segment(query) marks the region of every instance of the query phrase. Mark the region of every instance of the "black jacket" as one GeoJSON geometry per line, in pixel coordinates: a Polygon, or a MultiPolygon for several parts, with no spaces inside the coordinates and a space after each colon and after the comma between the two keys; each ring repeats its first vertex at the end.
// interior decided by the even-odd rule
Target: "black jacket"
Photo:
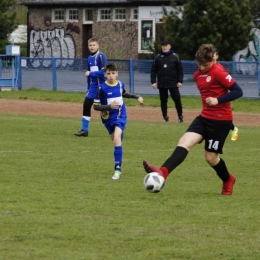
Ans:
{"type": "Polygon", "coordinates": [[[155,57],[151,70],[151,83],[153,84],[157,82],[157,87],[160,88],[172,88],[177,87],[178,82],[182,83],[183,81],[183,69],[181,61],[178,55],[177,54],[170,51],[170,52],[166,54],[162,52],[155,57]],[[156,79],[157,76],[157,81],[156,79]]]}

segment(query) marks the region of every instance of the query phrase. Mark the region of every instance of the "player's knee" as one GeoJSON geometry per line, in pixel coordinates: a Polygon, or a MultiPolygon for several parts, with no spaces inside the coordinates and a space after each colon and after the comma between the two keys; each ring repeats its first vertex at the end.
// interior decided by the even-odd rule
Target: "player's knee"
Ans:
{"type": "Polygon", "coordinates": [[[207,162],[210,166],[215,166],[217,164],[219,159],[218,154],[214,153],[206,152],[205,154],[205,158],[207,162]]]}

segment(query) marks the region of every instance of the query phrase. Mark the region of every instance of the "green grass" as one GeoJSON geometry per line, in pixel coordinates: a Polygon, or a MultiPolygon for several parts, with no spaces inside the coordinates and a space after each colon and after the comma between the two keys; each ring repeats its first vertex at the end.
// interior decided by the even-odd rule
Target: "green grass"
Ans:
{"type": "Polygon", "coordinates": [[[68,259],[115,260],[177,259],[220,260],[236,260],[259,259],[260,255],[260,191],[258,183],[259,175],[259,147],[260,133],[258,127],[239,127],[239,140],[233,142],[227,139],[222,156],[231,172],[235,174],[237,181],[232,196],[220,196],[221,182],[215,173],[205,162],[203,144],[198,145],[192,149],[186,160],[170,175],[163,190],[155,195],[146,191],[143,186],[144,171],[142,167],[142,160],[147,159],[159,165],[171,154],[179,138],[187,128],[188,124],[135,121],[129,121],[125,133],[123,167],[123,173],[120,181],[113,181],[109,178],[113,175],[113,146],[104,127],[99,120],[91,120],[90,136],[86,138],[77,138],[73,134],[81,124],[77,118],[67,118],[0,114],[1,125],[0,132],[1,139],[0,154],[1,158],[0,171],[0,259],[33,259],[64,260],[68,259]]]}
{"type": "MultiPolygon", "coordinates": [[[[37,100],[40,101],[65,102],[83,103],[84,97],[84,93],[74,93],[59,91],[45,91],[34,88],[33,89],[18,91],[12,91],[0,92],[0,98],[7,99],[37,100]]],[[[260,99],[248,99],[242,98],[232,102],[232,108],[234,112],[256,113],[260,113],[260,99]]],[[[201,102],[200,98],[196,97],[189,97],[183,96],[182,101],[184,109],[201,109],[201,102]]],[[[160,105],[159,96],[144,96],[145,106],[150,107],[159,107],[160,105]]],[[[126,105],[131,106],[136,106],[136,100],[132,99],[126,99],[125,101],[126,105]]]]}

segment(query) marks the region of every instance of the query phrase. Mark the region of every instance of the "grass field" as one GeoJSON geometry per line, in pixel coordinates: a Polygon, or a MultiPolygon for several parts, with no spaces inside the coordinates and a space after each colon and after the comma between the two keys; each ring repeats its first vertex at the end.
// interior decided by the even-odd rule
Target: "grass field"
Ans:
{"type": "Polygon", "coordinates": [[[1,139],[0,154],[1,158],[0,171],[1,176],[0,189],[0,260],[37,259],[63,260],[67,259],[114,260],[178,259],[219,260],[256,260],[260,259],[260,218],[259,160],[260,150],[259,146],[260,132],[258,127],[239,127],[239,138],[235,143],[227,139],[222,157],[226,162],[229,169],[236,176],[237,180],[232,197],[220,195],[222,183],[204,160],[203,144],[194,147],[183,164],[178,167],[169,177],[163,190],[156,194],[148,193],[143,186],[144,171],[142,167],[142,160],[147,159],[159,165],[171,154],[179,138],[186,129],[188,124],[153,122],[129,121],[125,133],[123,167],[123,173],[120,182],[109,179],[113,173],[113,145],[99,119],[91,121],[91,136],[87,138],[76,138],[73,134],[79,123],[78,118],[67,118],[0,114],[1,125],[0,132],[1,139]]]}

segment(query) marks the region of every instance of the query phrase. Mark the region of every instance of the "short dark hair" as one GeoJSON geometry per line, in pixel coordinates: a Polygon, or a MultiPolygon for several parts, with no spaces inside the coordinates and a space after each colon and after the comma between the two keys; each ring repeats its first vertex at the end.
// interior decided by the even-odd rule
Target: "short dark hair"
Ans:
{"type": "Polygon", "coordinates": [[[98,39],[94,37],[92,39],[91,37],[88,41],[88,43],[93,42],[97,42],[98,44],[98,39]]]}
{"type": "Polygon", "coordinates": [[[111,63],[108,63],[104,68],[105,73],[107,70],[112,71],[118,71],[117,67],[115,63],[109,62],[111,63]]]}
{"type": "Polygon", "coordinates": [[[202,44],[198,49],[195,55],[195,57],[198,62],[198,63],[202,63],[211,62],[213,59],[214,55],[216,52],[216,48],[211,44],[202,44]]]}

